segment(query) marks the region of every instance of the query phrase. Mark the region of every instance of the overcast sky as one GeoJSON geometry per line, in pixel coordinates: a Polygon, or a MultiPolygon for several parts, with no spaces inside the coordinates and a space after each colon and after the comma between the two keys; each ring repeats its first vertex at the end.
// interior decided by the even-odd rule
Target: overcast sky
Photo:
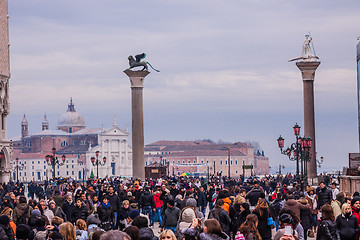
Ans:
{"type": "Polygon", "coordinates": [[[10,90],[11,113],[8,119],[8,138],[20,135],[22,117],[26,112],[30,133],[40,132],[44,112],[48,115],[51,129],[55,129],[60,115],[66,111],[71,96],[77,111],[85,117],[87,127],[110,127],[115,114],[120,127],[131,129],[131,97],[129,78],[122,72],[128,67],[127,56],[145,52],[147,56],[146,60],[162,72],[153,72],[145,78],[144,95],[144,110],[145,144],[160,140],[184,140],[207,139],[230,141],[258,141],[274,169],[280,164],[293,165],[279,151],[276,140],[280,133],[285,137],[285,145],[294,141],[292,127],[296,122],[303,127],[303,95],[301,75],[294,62],[288,63],[289,59],[300,56],[305,33],[311,32],[316,53],[321,61],[315,80],[316,142],[318,154],[324,156],[327,167],[339,169],[348,164],[348,152],[358,152],[356,73],[356,48],[360,17],[358,0],[348,1],[261,1],[257,0],[201,1],[161,1],[79,0],[75,1],[21,0],[9,0],[11,69],[10,90]]]}

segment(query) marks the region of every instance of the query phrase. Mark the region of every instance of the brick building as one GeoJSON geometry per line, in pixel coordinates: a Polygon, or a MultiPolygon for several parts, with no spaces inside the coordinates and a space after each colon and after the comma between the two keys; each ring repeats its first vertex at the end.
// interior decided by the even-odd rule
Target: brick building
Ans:
{"type": "MultiPolygon", "coordinates": [[[[231,177],[238,177],[243,174],[243,164],[248,165],[253,165],[254,167],[253,173],[258,174],[269,174],[269,163],[268,158],[264,156],[260,157],[256,157],[252,146],[241,142],[237,142],[230,144],[217,144],[207,141],[159,141],[145,146],[145,161],[146,165],[152,164],[158,162],[168,165],[168,169],[169,175],[179,175],[186,172],[194,175],[205,176],[209,173],[211,175],[215,174],[228,175],[229,166],[228,163],[229,147],[230,149],[230,173],[231,177]],[[263,170],[259,171],[255,166],[260,165],[263,170]],[[266,167],[266,158],[267,160],[267,172],[265,171],[266,167]]],[[[252,171],[249,169],[245,169],[245,176],[250,176],[252,171]]]]}

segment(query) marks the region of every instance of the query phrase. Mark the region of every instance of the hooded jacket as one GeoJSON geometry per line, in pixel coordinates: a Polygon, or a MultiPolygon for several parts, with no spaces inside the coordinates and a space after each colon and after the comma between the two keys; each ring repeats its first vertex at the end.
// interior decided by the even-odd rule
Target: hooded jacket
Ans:
{"type": "MultiPolygon", "coordinates": [[[[16,223],[19,217],[23,215],[24,213],[24,212],[28,206],[29,205],[25,203],[21,203],[17,205],[14,210],[13,215],[13,221],[16,223]]],[[[32,210],[33,210],[31,206],[29,206],[29,208],[27,209],[29,209],[27,213],[25,213],[26,215],[26,223],[27,223],[29,218],[30,218],[32,210]]]]}
{"type": "Polygon", "coordinates": [[[308,205],[304,205],[298,202],[297,200],[293,199],[288,199],[285,204],[284,207],[284,208],[292,210],[299,219],[300,219],[300,210],[305,210],[309,208],[309,206],[308,205]]]}

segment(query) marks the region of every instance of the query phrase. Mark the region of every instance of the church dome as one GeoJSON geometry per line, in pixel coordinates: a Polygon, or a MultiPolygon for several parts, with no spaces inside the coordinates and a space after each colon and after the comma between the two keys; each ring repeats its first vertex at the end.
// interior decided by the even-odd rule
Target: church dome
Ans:
{"type": "Polygon", "coordinates": [[[84,118],[80,114],[75,111],[74,105],[71,98],[70,104],[68,106],[68,111],[61,115],[58,121],[58,128],[65,127],[79,127],[84,128],[85,126],[85,122],[84,118]]]}

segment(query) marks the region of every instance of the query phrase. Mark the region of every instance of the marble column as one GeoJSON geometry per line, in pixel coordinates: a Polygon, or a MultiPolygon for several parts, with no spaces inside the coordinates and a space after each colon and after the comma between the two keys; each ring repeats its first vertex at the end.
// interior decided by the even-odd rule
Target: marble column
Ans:
{"type": "Polygon", "coordinates": [[[151,72],[145,71],[133,71],[128,69],[123,72],[130,78],[131,88],[132,110],[132,148],[133,174],[133,178],[138,179],[138,178],[144,180],[145,178],[145,171],[144,148],[144,135],[143,112],[143,86],[144,78],[151,72]]]}
{"type": "Polygon", "coordinates": [[[314,85],[315,72],[318,67],[321,63],[318,61],[300,61],[296,63],[302,74],[303,83],[304,105],[304,131],[306,137],[311,137],[312,141],[311,154],[312,154],[311,161],[307,163],[308,175],[309,178],[315,178],[317,175],[316,150],[315,127],[314,98],[314,88],[313,83],[314,85]]]}

